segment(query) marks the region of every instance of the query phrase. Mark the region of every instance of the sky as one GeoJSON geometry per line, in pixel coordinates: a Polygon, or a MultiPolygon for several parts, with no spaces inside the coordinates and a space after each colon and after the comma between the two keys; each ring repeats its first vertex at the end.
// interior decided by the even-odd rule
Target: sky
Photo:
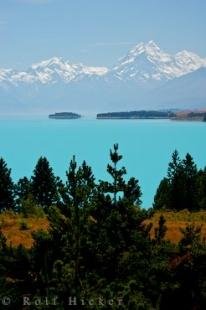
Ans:
{"type": "Polygon", "coordinates": [[[206,58],[206,42],[205,38],[206,28],[206,1],[202,0],[0,0],[0,68],[8,68],[25,69],[33,63],[55,56],[64,58],[75,63],[81,62],[88,65],[112,67],[118,59],[126,54],[128,50],[141,41],[153,40],[165,51],[173,53],[186,49],[194,52],[206,58]]]}

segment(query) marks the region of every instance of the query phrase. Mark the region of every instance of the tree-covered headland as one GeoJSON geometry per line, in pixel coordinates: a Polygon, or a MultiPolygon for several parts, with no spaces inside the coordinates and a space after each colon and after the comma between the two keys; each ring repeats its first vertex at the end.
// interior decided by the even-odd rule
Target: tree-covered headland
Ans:
{"type": "Polygon", "coordinates": [[[160,215],[158,223],[152,236],[152,224],[148,221],[156,210],[177,210],[187,209],[192,212],[206,209],[206,169],[198,170],[191,155],[187,154],[184,159],[180,159],[179,154],[175,151],[169,164],[167,176],[162,180],[155,195],[153,208],[149,210],[141,209],[141,190],[138,180],[132,177],[126,179],[126,169],[121,166],[121,157],[117,143],[110,152],[110,162],[107,167],[108,181],[97,181],[90,166],[84,161],[81,165],[77,164],[75,157],[72,158],[66,173],[66,182],[55,176],[52,168],[45,156],[39,159],[30,179],[25,177],[14,183],[11,177],[11,171],[4,160],[0,158],[0,214],[23,214],[25,221],[21,225],[21,229],[27,230],[27,219],[34,216],[37,220],[47,216],[50,228],[33,233],[34,244],[29,249],[21,245],[15,247],[8,243],[0,227],[0,309],[88,309],[163,309],[206,309],[206,245],[201,233],[201,227],[190,225],[181,230],[182,239],[176,244],[166,239],[167,225],[164,216],[160,215]]]}

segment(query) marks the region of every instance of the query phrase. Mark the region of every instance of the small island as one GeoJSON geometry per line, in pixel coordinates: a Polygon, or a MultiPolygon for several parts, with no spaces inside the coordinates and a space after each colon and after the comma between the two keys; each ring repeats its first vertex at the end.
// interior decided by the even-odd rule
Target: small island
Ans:
{"type": "Polygon", "coordinates": [[[59,113],[50,114],[49,117],[51,119],[77,119],[81,118],[81,115],[76,113],[70,112],[57,112],[59,113]]]}

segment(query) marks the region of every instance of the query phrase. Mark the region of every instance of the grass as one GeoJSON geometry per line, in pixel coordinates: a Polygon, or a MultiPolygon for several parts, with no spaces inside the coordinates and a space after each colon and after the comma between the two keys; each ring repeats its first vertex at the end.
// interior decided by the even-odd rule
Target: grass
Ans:
{"type": "Polygon", "coordinates": [[[15,246],[15,247],[21,244],[27,248],[32,248],[30,247],[34,244],[33,243],[32,233],[41,230],[47,231],[49,227],[49,222],[47,218],[43,217],[39,218],[34,216],[26,218],[21,214],[16,214],[12,212],[5,212],[0,214],[0,228],[7,240],[7,244],[10,245],[15,246]]]}
{"type": "Polygon", "coordinates": [[[153,216],[149,219],[144,222],[147,224],[151,223],[153,224],[151,232],[151,236],[153,239],[154,235],[154,231],[156,227],[158,227],[159,216],[163,215],[166,221],[165,225],[167,226],[167,230],[166,234],[165,239],[170,241],[174,243],[178,243],[182,237],[182,232],[181,234],[180,228],[185,228],[188,224],[196,226],[201,226],[202,228],[201,232],[202,236],[202,238],[206,238],[206,211],[190,212],[187,210],[183,210],[178,212],[172,211],[159,211],[155,212],[153,216]]]}
{"type": "MultiPolygon", "coordinates": [[[[46,216],[42,217],[36,216],[30,216],[26,218],[21,214],[16,214],[12,212],[4,212],[0,214],[0,228],[7,240],[8,245],[17,246],[21,244],[27,248],[31,248],[33,242],[32,233],[41,230],[47,231],[49,228],[49,222],[46,216]]],[[[189,210],[183,210],[178,212],[172,211],[159,211],[155,212],[153,216],[144,222],[146,224],[152,223],[151,236],[153,238],[155,229],[158,225],[159,218],[162,214],[166,220],[167,231],[166,234],[165,239],[170,241],[176,243],[182,238],[182,234],[179,228],[185,228],[189,224],[202,227],[202,237],[206,239],[206,211],[192,212],[187,211],[189,210]]]]}

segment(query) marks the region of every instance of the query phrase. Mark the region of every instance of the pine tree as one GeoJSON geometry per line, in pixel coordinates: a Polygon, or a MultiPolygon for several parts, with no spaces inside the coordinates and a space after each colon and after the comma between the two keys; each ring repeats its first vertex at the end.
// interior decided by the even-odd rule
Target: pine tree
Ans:
{"type": "Polygon", "coordinates": [[[108,281],[112,282],[117,276],[120,269],[124,270],[125,264],[122,259],[126,253],[129,261],[131,249],[131,258],[133,254],[132,251],[137,248],[142,246],[146,240],[146,238],[142,236],[144,235],[142,224],[144,217],[143,213],[139,207],[141,203],[141,192],[138,181],[134,178],[130,178],[128,182],[124,181],[124,176],[127,170],[123,167],[118,169],[118,164],[122,157],[118,151],[118,146],[116,143],[113,150],[110,150],[110,158],[112,163],[107,165],[107,171],[112,178],[111,183],[101,181],[98,187],[98,193],[96,202],[92,210],[92,223],[90,227],[90,244],[92,245],[92,249],[90,249],[90,259],[93,263],[93,272],[98,276],[107,278],[108,281]]]}
{"type": "Polygon", "coordinates": [[[175,150],[172,155],[172,159],[169,164],[168,169],[167,178],[165,178],[161,181],[154,198],[154,208],[159,209],[163,208],[167,209],[182,210],[180,209],[197,210],[198,208],[198,187],[197,183],[198,173],[197,168],[191,155],[187,153],[184,160],[180,160],[178,152],[175,150]]]}
{"type": "Polygon", "coordinates": [[[185,191],[185,178],[184,167],[182,162],[179,157],[177,150],[175,150],[172,155],[172,161],[169,163],[168,170],[169,191],[168,196],[169,197],[168,202],[168,207],[169,209],[180,210],[185,208],[185,195],[184,197],[185,191]]]}
{"type": "Polygon", "coordinates": [[[140,198],[142,194],[139,184],[139,181],[133,177],[129,179],[129,181],[125,184],[124,193],[124,198],[128,200],[128,201],[131,205],[135,205],[140,206],[141,204],[141,200],[140,198]]]}
{"type": "Polygon", "coordinates": [[[11,169],[8,169],[7,165],[3,158],[0,158],[0,211],[11,209],[15,208],[14,207],[14,186],[13,182],[11,178],[11,169]]]}
{"type": "Polygon", "coordinates": [[[68,199],[71,210],[71,222],[73,234],[73,243],[72,247],[74,256],[74,284],[78,287],[80,283],[80,257],[81,245],[83,240],[85,236],[85,227],[87,219],[87,215],[89,217],[88,208],[92,202],[93,193],[95,186],[95,180],[91,169],[84,160],[83,165],[78,168],[76,161],[74,156],[70,164],[69,169],[67,173],[67,181],[68,199]]]}
{"type": "Polygon", "coordinates": [[[201,209],[206,209],[206,167],[204,170],[200,170],[198,173],[197,178],[197,185],[196,183],[197,189],[197,198],[198,208],[201,209]]]}
{"type": "Polygon", "coordinates": [[[67,173],[67,181],[65,186],[61,185],[62,202],[58,208],[52,207],[49,212],[49,216],[51,223],[51,232],[53,247],[56,253],[50,254],[50,258],[54,254],[54,281],[59,281],[58,286],[58,292],[64,302],[71,293],[78,297],[82,288],[82,273],[85,268],[84,266],[89,259],[85,252],[88,252],[88,238],[87,234],[90,211],[91,208],[95,190],[95,180],[91,169],[84,160],[81,166],[78,166],[75,157],[73,157],[70,163],[67,173]]]}
{"type": "Polygon", "coordinates": [[[119,155],[118,150],[118,144],[114,144],[114,150],[110,150],[110,157],[112,164],[108,164],[107,167],[107,172],[109,173],[113,180],[112,183],[107,183],[105,182],[101,184],[104,185],[105,185],[105,190],[107,187],[107,191],[111,193],[113,193],[113,201],[116,206],[117,203],[117,196],[118,192],[123,192],[123,191],[125,188],[125,182],[123,178],[123,177],[126,173],[126,171],[125,167],[123,167],[119,169],[117,167],[118,162],[122,159],[122,155],[119,155]]]}
{"type": "Polygon", "coordinates": [[[153,208],[156,209],[167,209],[169,207],[169,203],[170,189],[169,182],[167,178],[163,178],[160,183],[155,195],[154,200],[153,208]]]}
{"type": "Polygon", "coordinates": [[[167,229],[166,224],[165,226],[166,221],[163,215],[161,215],[159,219],[158,227],[155,230],[155,238],[157,243],[160,244],[164,239],[167,229]]]}
{"type": "Polygon", "coordinates": [[[27,199],[31,192],[31,184],[30,180],[26,177],[24,177],[20,179],[19,180],[15,186],[15,195],[17,196],[16,198],[16,202],[18,209],[21,206],[22,202],[22,201],[27,199]]]}
{"type": "Polygon", "coordinates": [[[57,195],[57,190],[56,177],[55,177],[52,169],[49,164],[48,160],[44,157],[40,157],[38,161],[34,170],[33,175],[31,179],[31,192],[36,202],[40,205],[47,208],[53,204],[57,202],[58,194],[57,195]]]}
{"type": "Polygon", "coordinates": [[[168,166],[168,174],[167,172],[168,178],[169,180],[173,180],[176,176],[181,168],[181,162],[178,151],[176,149],[172,154],[172,159],[168,166]]]}
{"type": "Polygon", "coordinates": [[[197,168],[192,157],[189,153],[187,153],[184,160],[182,161],[183,165],[183,171],[184,171],[182,183],[182,193],[184,201],[183,200],[183,205],[182,207],[192,211],[193,210],[197,210],[198,208],[197,195],[197,168]]]}

